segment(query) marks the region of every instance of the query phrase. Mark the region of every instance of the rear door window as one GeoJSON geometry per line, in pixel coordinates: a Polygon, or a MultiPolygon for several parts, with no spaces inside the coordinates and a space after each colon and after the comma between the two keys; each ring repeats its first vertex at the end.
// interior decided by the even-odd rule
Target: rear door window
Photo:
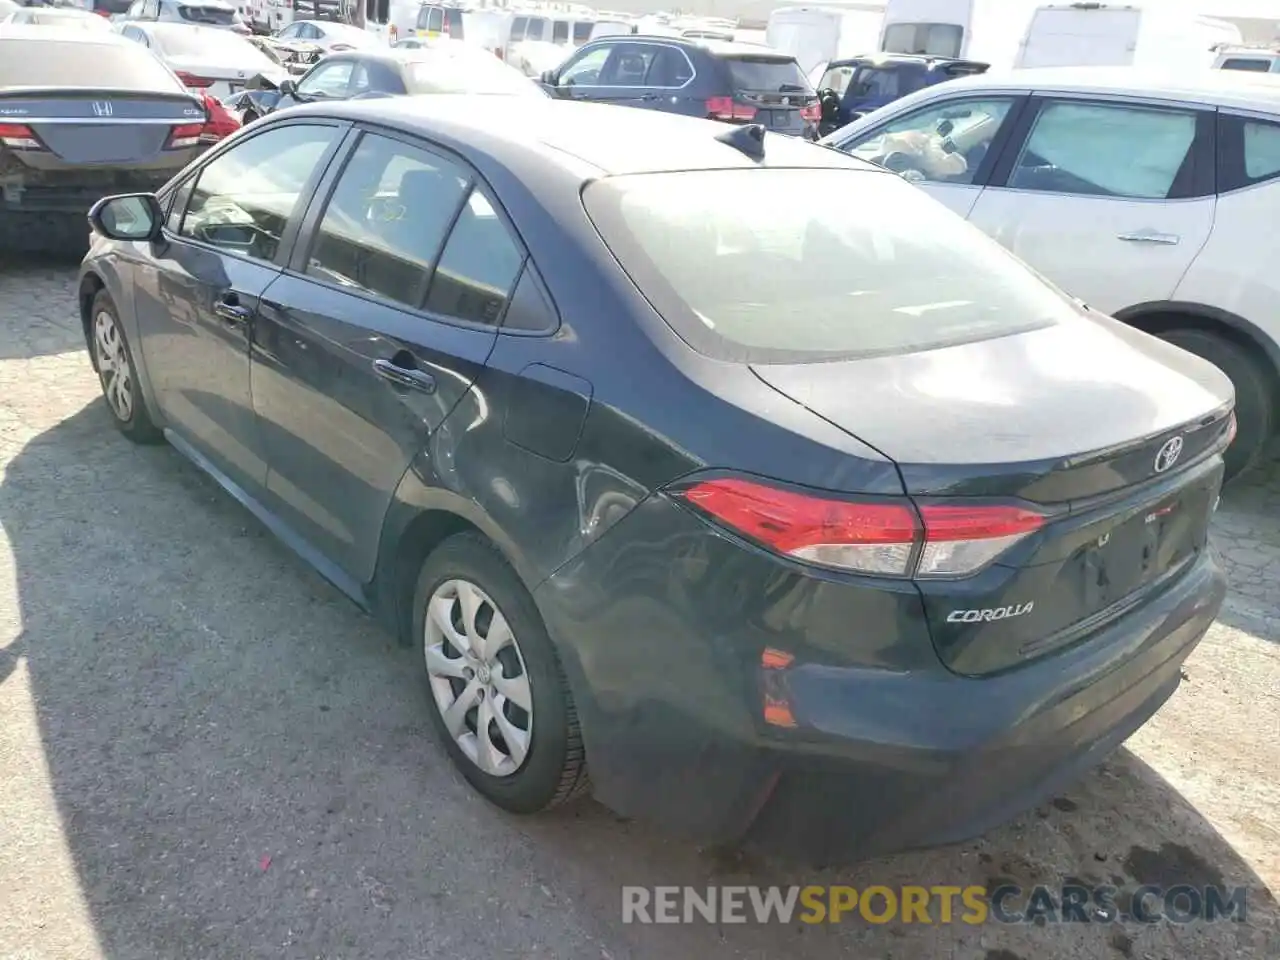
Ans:
{"type": "Polygon", "coordinates": [[[682,339],[707,356],[736,361],[785,362],[908,353],[1008,335],[1080,317],[1079,309],[996,242],[900,178],[866,170],[762,168],[616,176],[594,181],[583,192],[588,215],[626,272],[682,339]]]}
{"type": "Polygon", "coordinates": [[[575,45],[580,45],[590,40],[594,25],[591,21],[578,21],[573,24],[573,41],[575,45]]]}
{"type": "Polygon", "coordinates": [[[693,78],[694,72],[691,62],[681,49],[669,46],[660,46],[651,62],[645,83],[649,87],[678,88],[684,86],[693,78]]]}
{"type": "Polygon", "coordinates": [[[564,44],[568,42],[570,34],[570,25],[568,21],[558,20],[553,22],[552,36],[551,39],[554,44],[564,44]]]}
{"type": "Polygon", "coordinates": [[[646,78],[655,59],[663,47],[655,44],[644,44],[621,42],[614,46],[612,55],[601,71],[599,84],[603,86],[622,87],[641,87],[646,85],[646,78]]]}
{"type": "Polygon", "coordinates": [[[323,213],[305,268],[308,275],[344,287],[354,288],[415,308],[420,308],[432,266],[470,185],[466,170],[438,155],[387,137],[366,133],[345,166],[323,213]]]}
{"type": "Polygon", "coordinates": [[[1224,193],[1280,177],[1280,123],[1251,118],[1221,114],[1219,121],[1218,171],[1218,193],[1224,193]]]}
{"type": "Polygon", "coordinates": [[[809,83],[795,60],[772,57],[739,56],[724,58],[729,68],[735,91],[748,92],[793,93],[804,93],[812,91],[809,83]]]}
{"type": "Polygon", "coordinates": [[[515,240],[487,197],[477,189],[473,189],[457,218],[433,275],[427,297],[426,308],[429,312],[468,322],[495,325],[499,323],[524,261],[523,249],[515,240]]]}
{"type": "Polygon", "coordinates": [[[1164,199],[1174,195],[1180,172],[1189,161],[1197,127],[1195,111],[1146,107],[1139,105],[1062,100],[1044,103],[1009,177],[1008,186],[1017,189],[1096,196],[1148,199],[1164,199]]]}

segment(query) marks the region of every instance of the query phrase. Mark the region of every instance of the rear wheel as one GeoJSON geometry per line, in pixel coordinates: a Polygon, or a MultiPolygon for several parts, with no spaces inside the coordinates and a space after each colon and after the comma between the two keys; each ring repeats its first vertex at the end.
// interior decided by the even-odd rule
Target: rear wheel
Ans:
{"type": "Polygon", "coordinates": [[[450,537],[427,557],[417,581],[414,602],[414,632],[423,658],[433,721],[451,759],[474,788],[495,804],[514,813],[533,813],[572,799],[587,789],[585,757],[572,694],[534,601],[508,564],[487,541],[477,534],[465,533],[450,537]]]}
{"type": "Polygon", "coordinates": [[[1271,384],[1261,363],[1238,344],[1210,332],[1196,329],[1176,329],[1160,333],[1161,338],[1214,364],[1232,381],[1236,396],[1237,437],[1225,454],[1227,480],[1239,475],[1250,468],[1261,455],[1273,431],[1275,422],[1275,398],[1271,384]]]}

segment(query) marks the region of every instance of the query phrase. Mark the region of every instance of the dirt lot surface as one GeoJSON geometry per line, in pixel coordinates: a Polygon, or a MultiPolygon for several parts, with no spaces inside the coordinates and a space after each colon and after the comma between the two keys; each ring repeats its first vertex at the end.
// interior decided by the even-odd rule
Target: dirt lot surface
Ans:
{"type": "Polygon", "coordinates": [[[1111,760],[1052,803],[972,844],[825,870],[700,850],[589,804],[543,818],[512,819],[473,797],[433,743],[416,664],[172,449],[135,449],[111,428],[85,354],[74,307],[72,267],[8,267],[0,277],[0,960],[263,958],[386,960],[553,957],[592,960],[879,958],[1038,960],[1045,958],[1279,958],[1280,821],[1280,470],[1272,467],[1226,494],[1213,534],[1234,587],[1222,617],[1187,665],[1188,680],[1170,703],[1111,760]],[[901,925],[626,925],[621,920],[622,885],[791,884],[1059,884],[1070,876],[1092,882],[1248,886],[1248,921],[1189,924],[901,925]]]}

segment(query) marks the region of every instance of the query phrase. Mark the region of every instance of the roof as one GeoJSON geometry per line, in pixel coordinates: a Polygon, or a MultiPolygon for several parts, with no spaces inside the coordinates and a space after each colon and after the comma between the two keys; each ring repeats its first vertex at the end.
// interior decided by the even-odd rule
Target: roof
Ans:
{"type": "Polygon", "coordinates": [[[642,34],[620,37],[613,36],[599,38],[600,42],[622,39],[628,42],[655,42],[695,49],[701,49],[717,56],[734,56],[739,55],[762,56],[771,56],[786,60],[795,60],[794,56],[771,47],[746,41],[729,41],[706,38],[642,34]]]}
{"type": "Polygon", "coordinates": [[[911,98],[930,99],[940,93],[946,94],[969,90],[1006,90],[1103,93],[1185,102],[1196,102],[1208,105],[1280,110],[1280,78],[1266,74],[1241,71],[1205,70],[1151,71],[1133,67],[1063,67],[1010,70],[956,78],[943,85],[928,88],[927,94],[913,94],[911,98]]]}
{"type": "Polygon", "coordinates": [[[912,63],[930,66],[944,67],[956,65],[965,66],[988,66],[982,61],[958,58],[939,57],[920,54],[910,54],[875,52],[835,58],[830,62],[829,67],[856,64],[912,63]]]}
{"type": "MultiPolygon", "coordinates": [[[[308,105],[287,111],[291,116],[311,112],[350,119],[375,121],[463,146],[463,151],[492,156],[496,161],[534,154],[549,167],[583,172],[583,179],[607,175],[705,169],[748,168],[760,165],[735,148],[714,139],[728,127],[718,122],[646,110],[622,109],[610,105],[545,98],[478,96],[457,94],[402,97],[308,105]]],[[[882,172],[879,168],[836,151],[777,134],[766,134],[764,167],[843,168],[882,172]]]]}

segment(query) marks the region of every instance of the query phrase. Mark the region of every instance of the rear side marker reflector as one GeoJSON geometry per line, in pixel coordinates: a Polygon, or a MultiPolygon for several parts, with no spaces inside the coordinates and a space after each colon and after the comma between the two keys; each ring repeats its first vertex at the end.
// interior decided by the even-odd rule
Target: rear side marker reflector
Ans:
{"type": "Polygon", "coordinates": [[[955,577],[973,574],[1043,525],[1043,515],[1015,505],[922,504],[918,506],[904,499],[839,500],[805,494],[741,478],[715,478],[672,490],[673,494],[719,524],[779,554],[816,565],[871,575],[902,577],[955,577]]]}
{"type": "Polygon", "coordinates": [[[763,716],[766,723],[772,726],[784,728],[794,728],[798,726],[790,705],[783,673],[794,662],[794,656],[788,652],[772,648],[766,648],[761,655],[761,675],[763,716]]]}

